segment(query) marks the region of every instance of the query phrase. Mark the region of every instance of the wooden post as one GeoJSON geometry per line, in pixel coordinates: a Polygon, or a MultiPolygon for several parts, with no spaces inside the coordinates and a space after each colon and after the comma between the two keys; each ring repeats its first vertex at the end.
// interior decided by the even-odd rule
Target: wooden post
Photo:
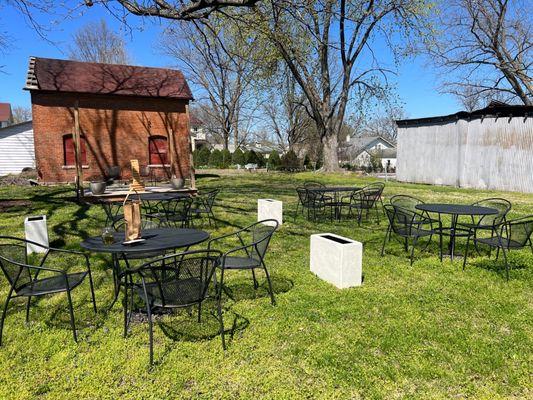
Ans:
{"type": "Polygon", "coordinates": [[[195,174],[195,172],[193,158],[192,146],[190,134],[190,124],[189,105],[187,104],[185,105],[186,115],[186,122],[187,136],[189,152],[190,162],[190,171],[191,189],[196,189],[195,174]]]}
{"type": "Polygon", "coordinates": [[[73,132],[74,140],[75,159],[76,173],[76,179],[77,199],[80,200],[80,196],[82,197],[84,196],[83,181],[83,175],[81,161],[81,154],[80,133],[79,110],[79,101],[76,99],[74,107],[74,134],[73,132]]]}

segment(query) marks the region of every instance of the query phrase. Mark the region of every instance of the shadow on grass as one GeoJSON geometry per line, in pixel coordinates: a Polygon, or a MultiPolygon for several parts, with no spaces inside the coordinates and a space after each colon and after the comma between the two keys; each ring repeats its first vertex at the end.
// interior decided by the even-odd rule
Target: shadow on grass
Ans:
{"type": "MultiPolygon", "coordinates": [[[[245,282],[230,283],[224,282],[224,292],[232,301],[251,300],[261,298],[270,297],[268,289],[268,283],[265,279],[261,282],[258,276],[259,285],[257,289],[254,289],[253,282],[250,272],[250,279],[249,283],[245,282]]],[[[284,293],[289,292],[294,287],[294,283],[292,280],[280,277],[271,276],[273,291],[275,296],[284,293]]]]}

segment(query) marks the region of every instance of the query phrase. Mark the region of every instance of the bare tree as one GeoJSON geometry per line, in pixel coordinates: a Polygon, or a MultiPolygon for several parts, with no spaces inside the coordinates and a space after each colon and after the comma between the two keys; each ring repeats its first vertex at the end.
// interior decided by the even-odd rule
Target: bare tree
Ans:
{"type": "Polygon", "coordinates": [[[32,120],[32,112],[30,107],[20,106],[15,106],[12,110],[13,124],[15,124],[30,121],[32,120]]]}
{"type": "Polygon", "coordinates": [[[187,76],[190,82],[199,88],[199,105],[210,121],[216,121],[216,126],[207,127],[213,137],[219,135],[226,150],[230,141],[237,147],[242,144],[246,132],[257,108],[256,98],[251,91],[253,81],[256,68],[254,63],[250,61],[250,54],[254,50],[232,32],[219,21],[213,21],[209,24],[181,24],[178,29],[173,29],[167,33],[162,46],[163,52],[177,60],[179,66],[187,76]]]}
{"type": "Polygon", "coordinates": [[[69,58],[74,60],[114,64],[128,64],[131,59],[127,51],[124,40],[108,28],[106,21],[102,19],[98,22],[89,23],[78,30],[73,36],[72,43],[69,47],[69,58]]]}
{"type": "Polygon", "coordinates": [[[520,0],[453,0],[445,4],[438,22],[443,31],[438,33],[436,41],[428,46],[429,52],[437,66],[441,67],[445,75],[443,90],[467,101],[466,108],[470,107],[472,102],[477,107],[479,102],[491,97],[498,97],[506,101],[519,101],[526,105],[533,105],[533,82],[532,77],[533,55],[532,16],[529,2],[520,0]]]}

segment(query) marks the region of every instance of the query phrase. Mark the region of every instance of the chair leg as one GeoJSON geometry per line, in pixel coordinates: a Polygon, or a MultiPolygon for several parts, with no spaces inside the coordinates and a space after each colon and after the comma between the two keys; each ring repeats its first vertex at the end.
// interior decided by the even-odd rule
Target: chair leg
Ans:
{"type": "Polygon", "coordinates": [[[201,321],[201,313],[202,307],[202,303],[201,301],[198,305],[198,316],[197,320],[199,324],[201,321]]]}
{"type": "Polygon", "coordinates": [[[29,323],[30,312],[31,300],[32,296],[28,296],[26,308],[26,320],[25,318],[26,323],[29,323]]]}
{"type": "Polygon", "coordinates": [[[413,241],[412,247],[410,255],[410,263],[411,267],[413,265],[413,261],[415,248],[416,245],[418,240],[418,236],[416,236],[413,241]]]}
{"type": "Polygon", "coordinates": [[[443,236],[442,232],[443,231],[439,232],[439,241],[440,259],[441,264],[443,261],[443,236]]]}
{"type": "Polygon", "coordinates": [[[223,274],[224,270],[222,268],[221,273],[221,283],[219,287],[217,289],[216,270],[213,276],[216,292],[217,311],[220,328],[220,333],[223,350],[226,350],[225,336],[224,329],[224,325],[222,311],[221,302],[222,292],[222,288],[223,274]]]}
{"type": "Polygon", "coordinates": [[[73,333],[74,341],[77,342],[77,335],[75,323],[74,314],[70,290],[67,290],[67,296],[69,308],[70,320],[71,326],[73,333]]]}
{"type": "Polygon", "coordinates": [[[252,267],[252,274],[254,286],[254,289],[257,289],[258,287],[258,283],[255,275],[255,271],[252,267]]]}
{"type": "Polygon", "coordinates": [[[274,295],[271,281],[270,276],[266,267],[265,263],[262,261],[263,268],[265,272],[269,288],[269,291],[271,299],[271,303],[272,305],[276,305],[276,301],[274,295]]]}
{"type": "MultiPolygon", "coordinates": [[[[390,223],[387,229],[386,234],[387,235],[385,235],[381,251],[381,256],[385,255],[384,254],[384,251],[386,243],[387,243],[387,239],[390,235],[391,234],[390,229],[390,223]]],[[[389,239],[390,241],[390,238],[389,239]]]]}
{"type": "Polygon", "coordinates": [[[146,301],[147,307],[147,315],[149,326],[149,354],[150,366],[154,365],[153,364],[153,324],[152,319],[151,308],[148,299],[144,299],[148,301],[146,301]]]}
{"type": "Polygon", "coordinates": [[[502,252],[504,256],[506,272],[506,280],[509,281],[509,267],[507,255],[505,250],[506,249],[502,247],[502,252]]]}
{"type": "Polygon", "coordinates": [[[10,290],[5,303],[4,306],[2,316],[0,322],[0,347],[2,344],[2,338],[4,322],[7,314],[7,311],[13,289],[10,289],[10,290]]]}
{"type": "MultiPolygon", "coordinates": [[[[123,316],[124,320],[123,333],[123,337],[125,338],[127,337],[128,325],[128,290],[127,279],[126,277],[125,288],[125,293],[123,303],[123,316]]],[[[132,307],[133,309],[133,305],[132,303],[132,307]]]]}
{"type": "MultiPolygon", "coordinates": [[[[465,252],[463,262],[463,270],[464,272],[465,268],[467,260],[469,247],[470,241],[470,234],[467,238],[467,240],[465,252]]],[[[474,237],[474,244],[477,250],[476,244],[475,237],[474,235],[474,237]]],[[[475,236],[475,233],[474,234],[475,236]]]]}
{"type": "Polygon", "coordinates": [[[93,305],[94,312],[97,313],[97,308],[94,291],[94,286],[91,272],[88,273],[89,277],[90,288],[93,305]]]}

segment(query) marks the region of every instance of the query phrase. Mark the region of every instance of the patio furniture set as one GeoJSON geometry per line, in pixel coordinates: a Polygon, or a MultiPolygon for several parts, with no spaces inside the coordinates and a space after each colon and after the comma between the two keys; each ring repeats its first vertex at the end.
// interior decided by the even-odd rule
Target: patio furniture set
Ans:
{"type": "MultiPolygon", "coordinates": [[[[254,290],[260,287],[255,272],[264,270],[272,305],[276,305],[271,280],[264,260],[271,239],[278,226],[275,220],[260,221],[245,228],[220,237],[210,238],[210,233],[193,227],[196,217],[206,216],[210,224],[215,222],[213,208],[218,190],[200,193],[195,199],[189,196],[172,194],[142,194],[142,241],[132,245],[124,244],[124,219],[118,203],[101,202],[106,214],[106,223],[113,227],[113,240],[107,241],[101,236],[90,237],[81,242],[81,247],[91,253],[111,254],[111,267],[113,274],[113,300],[110,309],[123,292],[124,334],[126,338],[133,311],[139,311],[136,300],[140,300],[146,313],[149,327],[149,361],[153,365],[153,326],[152,315],[165,309],[188,308],[197,307],[200,323],[202,304],[209,298],[214,298],[216,305],[216,317],[219,323],[222,346],[226,349],[225,331],[221,302],[226,273],[231,270],[251,270],[254,290]],[[192,246],[206,243],[205,249],[189,250],[192,246]]],[[[10,301],[17,297],[27,297],[25,321],[29,321],[32,298],[66,291],[74,341],[78,341],[71,294],[88,277],[94,311],[97,312],[93,281],[88,254],[75,251],[57,249],[24,239],[0,235],[0,266],[10,285],[0,324],[0,346],[3,327],[10,301]],[[78,257],[83,263],[83,269],[78,272],[70,272],[70,268],[62,269],[52,256],[57,253],[78,257]],[[37,247],[43,251],[33,254],[27,249],[37,247]]],[[[80,264],[72,261],[72,266],[80,264]]]]}
{"type": "Polygon", "coordinates": [[[533,252],[532,234],[533,230],[533,215],[511,220],[506,219],[512,206],[509,201],[499,198],[489,198],[470,204],[425,203],[421,200],[407,195],[398,195],[391,197],[389,204],[383,204],[382,194],[385,186],[384,182],[377,182],[364,187],[326,186],[318,182],[309,181],[296,189],[298,197],[295,219],[299,212],[306,214],[307,218],[314,221],[329,216],[330,220],[352,219],[356,218],[360,226],[364,216],[367,220],[371,211],[375,212],[377,222],[379,223],[379,202],[388,220],[388,224],[381,251],[382,257],[388,243],[393,235],[399,239],[410,254],[410,262],[412,266],[416,246],[425,238],[428,238],[423,250],[429,246],[434,235],[439,238],[439,255],[441,262],[444,256],[449,256],[452,261],[457,257],[456,244],[458,238],[466,238],[466,247],[463,259],[463,269],[465,268],[469,251],[472,244],[479,254],[481,245],[489,246],[489,256],[492,249],[496,249],[498,259],[500,251],[505,259],[506,276],[509,280],[509,266],[507,255],[510,250],[519,249],[530,246],[533,252]],[[445,254],[443,243],[444,237],[448,237],[448,248],[445,254]],[[445,226],[443,216],[448,216],[450,223],[445,226]]]}

